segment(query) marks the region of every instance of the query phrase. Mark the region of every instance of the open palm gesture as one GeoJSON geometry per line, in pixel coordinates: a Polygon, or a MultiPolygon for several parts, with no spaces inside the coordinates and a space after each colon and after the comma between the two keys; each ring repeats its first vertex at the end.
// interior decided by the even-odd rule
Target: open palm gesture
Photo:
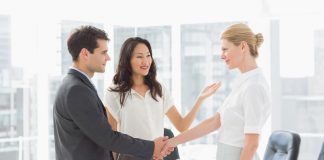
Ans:
{"type": "Polygon", "coordinates": [[[217,91],[218,89],[221,85],[221,83],[219,82],[215,82],[217,83],[211,83],[213,84],[209,85],[203,89],[199,96],[199,97],[204,99],[208,97],[217,91]]]}

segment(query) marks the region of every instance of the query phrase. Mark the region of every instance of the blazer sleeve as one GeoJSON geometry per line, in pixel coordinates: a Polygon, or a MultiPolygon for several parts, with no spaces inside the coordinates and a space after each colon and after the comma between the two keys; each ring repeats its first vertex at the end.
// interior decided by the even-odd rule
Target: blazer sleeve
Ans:
{"type": "Polygon", "coordinates": [[[97,144],[108,150],[113,151],[120,153],[129,154],[140,157],[144,159],[151,159],[153,154],[154,148],[154,142],[133,138],[125,134],[118,132],[112,130],[104,115],[104,111],[99,109],[102,103],[98,102],[97,95],[93,92],[86,86],[77,85],[70,88],[67,94],[66,101],[67,110],[73,120],[76,124],[83,132],[88,137],[97,144]]]}

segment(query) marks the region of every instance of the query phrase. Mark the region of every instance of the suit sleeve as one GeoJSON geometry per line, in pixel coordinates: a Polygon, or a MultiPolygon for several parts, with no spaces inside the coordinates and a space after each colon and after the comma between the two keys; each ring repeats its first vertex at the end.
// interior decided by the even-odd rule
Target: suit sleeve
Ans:
{"type": "Polygon", "coordinates": [[[113,131],[102,111],[100,108],[101,102],[98,102],[95,94],[88,88],[84,86],[73,86],[69,91],[66,98],[66,103],[67,109],[70,115],[79,128],[92,140],[96,143],[104,148],[115,152],[129,154],[140,157],[144,159],[149,159],[152,157],[154,149],[154,143],[151,141],[149,141],[133,138],[125,134],[119,132],[113,131]]]}

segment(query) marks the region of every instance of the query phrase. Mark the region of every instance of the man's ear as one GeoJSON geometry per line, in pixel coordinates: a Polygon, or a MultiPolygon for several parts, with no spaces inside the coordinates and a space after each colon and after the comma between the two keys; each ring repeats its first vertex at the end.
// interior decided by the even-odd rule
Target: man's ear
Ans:
{"type": "Polygon", "coordinates": [[[80,53],[79,57],[82,59],[87,59],[88,57],[89,52],[86,48],[82,48],[80,52],[80,53]]]}

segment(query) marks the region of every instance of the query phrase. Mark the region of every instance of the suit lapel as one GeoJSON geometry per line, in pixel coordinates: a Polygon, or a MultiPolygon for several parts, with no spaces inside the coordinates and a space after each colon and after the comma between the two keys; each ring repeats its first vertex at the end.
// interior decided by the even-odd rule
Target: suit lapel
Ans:
{"type": "Polygon", "coordinates": [[[106,111],[104,106],[101,101],[97,93],[97,91],[94,87],[93,85],[89,80],[89,79],[79,72],[73,69],[69,69],[68,74],[70,74],[79,78],[80,80],[81,78],[81,81],[93,90],[96,94],[98,100],[103,110],[105,117],[107,117],[106,111]]]}
{"type": "Polygon", "coordinates": [[[73,75],[77,77],[89,87],[96,92],[96,90],[93,85],[89,80],[89,79],[79,72],[73,69],[69,69],[68,74],[69,74],[73,75]]]}

